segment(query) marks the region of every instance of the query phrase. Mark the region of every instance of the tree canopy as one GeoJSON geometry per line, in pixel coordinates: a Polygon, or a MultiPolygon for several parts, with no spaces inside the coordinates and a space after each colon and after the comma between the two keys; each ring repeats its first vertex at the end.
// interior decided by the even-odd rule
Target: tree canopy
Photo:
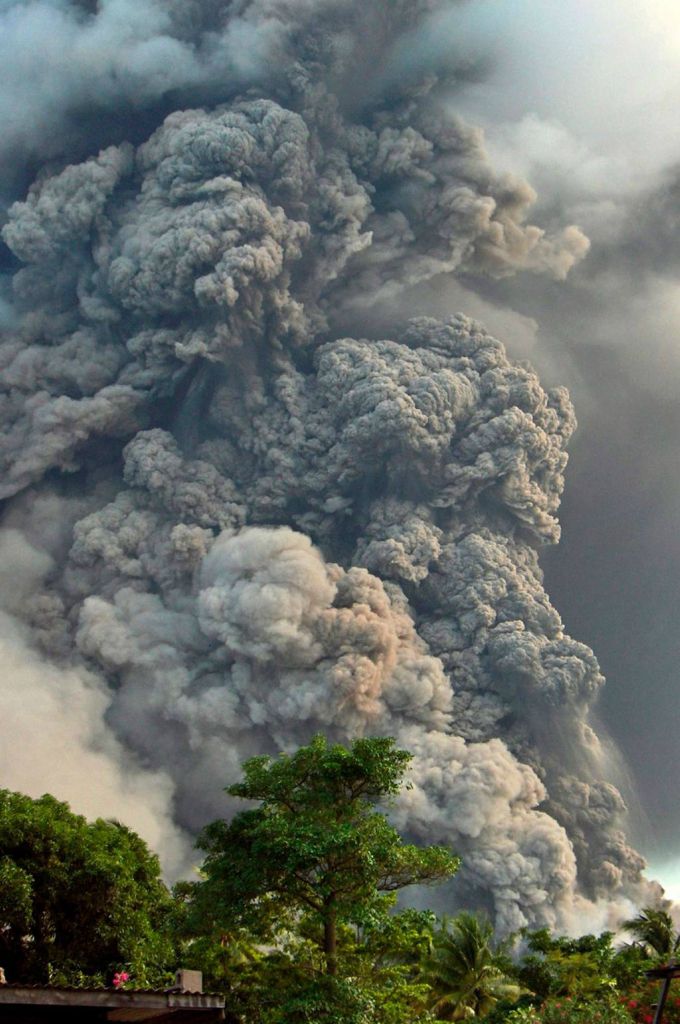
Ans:
{"type": "Polygon", "coordinates": [[[103,981],[117,966],[130,965],[138,983],[151,983],[172,957],[172,945],[163,928],[170,903],[169,893],[161,879],[158,859],[135,833],[117,822],[98,819],[91,823],[70,811],[69,806],[48,795],[37,799],[0,789],[0,962],[10,980],[23,982],[74,981],[86,977],[103,981]]]}
{"type": "Polygon", "coordinates": [[[377,806],[398,794],[412,755],[396,748],[393,739],[359,739],[349,748],[330,744],[320,736],[290,756],[252,758],[244,764],[244,780],[228,789],[229,794],[259,803],[257,807],[238,813],[231,822],[215,821],[202,832],[198,845],[208,853],[202,868],[206,878],[195,890],[197,908],[230,926],[266,929],[271,922],[306,913],[320,924],[327,974],[337,973],[337,924],[344,922],[360,923],[387,906],[385,896],[412,884],[432,884],[452,876],[459,866],[458,858],[442,847],[421,848],[405,843],[377,806]]]}

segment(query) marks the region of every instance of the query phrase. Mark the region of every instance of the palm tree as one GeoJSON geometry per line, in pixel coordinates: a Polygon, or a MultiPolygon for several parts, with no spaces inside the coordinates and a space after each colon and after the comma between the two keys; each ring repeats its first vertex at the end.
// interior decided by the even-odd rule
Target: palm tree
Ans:
{"type": "Polygon", "coordinates": [[[647,952],[650,956],[657,955],[661,958],[669,959],[677,952],[680,945],[680,934],[676,934],[671,916],[667,911],[659,908],[646,907],[641,910],[637,916],[623,923],[622,928],[634,934],[639,943],[647,952]]]}
{"type": "Polygon", "coordinates": [[[490,921],[465,911],[451,921],[442,920],[441,928],[435,933],[433,954],[424,963],[423,977],[433,990],[432,1007],[439,1019],[450,1021],[466,1020],[487,1014],[500,999],[517,1000],[524,990],[507,974],[508,965],[506,950],[508,943],[493,944],[493,927],[490,921]]]}

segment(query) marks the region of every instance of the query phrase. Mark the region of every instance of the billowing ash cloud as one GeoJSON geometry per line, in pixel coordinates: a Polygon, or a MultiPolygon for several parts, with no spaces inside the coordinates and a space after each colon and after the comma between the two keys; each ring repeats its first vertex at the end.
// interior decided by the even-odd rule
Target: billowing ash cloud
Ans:
{"type": "Polygon", "coordinates": [[[258,2],[134,8],[149,30],[144,61],[122,31],[120,0],[112,0],[96,14],[75,6],[12,7],[4,17],[68,25],[78,41],[78,58],[63,82],[55,136],[22,140],[27,152],[55,157],[9,214],[2,236],[22,266],[13,276],[13,325],[2,344],[2,493],[6,500],[3,543],[33,552],[41,570],[21,572],[11,611],[27,664],[51,663],[35,699],[49,708],[52,689],[89,687],[80,734],[84,772],[105,740],[123,785],[138,789],[143,765],[159,812],[171,778],[174,821],[190,831],[225,809],[221,788],[235,777],[244,756],[293,748],[319,731],[344,742],[358,735],[389,734],[414,752],[413,784],[394,812],[401,827],[419,840],[451,843],[465,858],[457,899],[488,903],[505,929],[529,922],[568,925],[580,908],[643,894],[642,859],[624,842],[624,802],[607,781],[587,713],[603,681],[591,650],[568,637],[542,586],[537,547],[558,540],[557,512],[574,416],[564,389],[544,390],[532,370],[509,362],[501,344],[467,318],[413,320],[389,338],[344,336],[370,307],[445,272],[501,277],[523,269],[563,278],[589,244],[573,225],[550,237],[526,222],[534,193],[524,182],[494,174],[477,131],[447,114],[441,100],[463,72],[455,61],[431,74],[421,51],[400,78],[394,66],[434,4],[258,2]],[[84,153],[88,140],[69,119],[78,105],[98,113],[102,152],[84,153]],[[140,110],[121,139],[130,81],[140,110]],[[106,41],[96,75],[86,57],[98,32],[106,41]],[[249,60],[235,59],[258,36],[249,60]]]}
{"type": "Polygon", "coordinates": [[[0,683],[2,714],[0,754],[0,777],[2,786],[39,796],[48,788],[69,801],[76,812],[121,819],[145,835],[155,848],[161,849],[168,872],[180,871],[188,860],[188,844],[180,829],[170,821],[173,789],[171,777],[162,770],[150,774],[105,724],[104,715],[111,702],[111,693],[103,681],[80,665],[59,665],[42,658],[30,644],[30,633],[16,616],[26,609],[28,599],[51,568],[49,555],[32,547],[17,530],[0,530],[0,557],[4,569],[0,592],[0,655],[3,667],[0,683]]]}

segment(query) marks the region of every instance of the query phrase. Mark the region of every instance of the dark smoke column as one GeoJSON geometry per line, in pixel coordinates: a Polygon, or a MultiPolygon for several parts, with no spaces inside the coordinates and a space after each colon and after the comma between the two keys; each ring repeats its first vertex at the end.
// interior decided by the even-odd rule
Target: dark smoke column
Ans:
{"type": "Polygon", "coordinates": [[[509,363],[502,346],[467,318],[413,320],[390,340],[344,338],[343,321],[415,284],[445,273],[505,275],[523,269],[563,276],[588,247],[577,227],[550,238],[524,221],[534,195],[525,183],[496,176],[486,161],[480,134],[449,115],[442,99],[449,80],[425,67],[395,76],[395,64],[433,4],[261,3],[215,6],[206,25],[186,7],[163,27],[194,59],[191,82],[175,86],[203,102],[171,112],[141,146],[119,141],[114,117],[107,149],[48,168],[10,212],[3,238],[22,264],[12,280],[16,327],[2,343],[4,522],[33,554],[25,585],[9,610],[30,658],[44,657],[61,672],[89,673],[106,696],[106,725],[118,746],[173,783],[175,821],[191,830],[221,810],[221,789],[247,755],[294,747],[319,731],[343,741],[361,734],[390,734],[415,753],[413,785],[396,810],[399,825],[413,836],[452,844],[464,858],[463,900],[488,903],[504,928],[547,923],[568,927],[575,914],[642,895],[641,862],[620,831],[625,807],[607,777],[587,713],[603,681],[591,650],[568,637],[543,588],[536,550],[559,537],[556,517],[574,414],[563,388],[545,393],[532,370],[509,363]],[[250,31],[267,40],[270,59],[229,81],[230,45],[250,31]],[[357,65],[366,59],[365,94],[356,93],[357,65]]]}

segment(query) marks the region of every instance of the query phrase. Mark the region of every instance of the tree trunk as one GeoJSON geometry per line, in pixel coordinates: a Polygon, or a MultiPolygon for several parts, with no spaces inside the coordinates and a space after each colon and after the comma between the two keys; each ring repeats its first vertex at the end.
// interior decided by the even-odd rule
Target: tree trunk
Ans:
{"type": "Polygon", "coordinates": [[[32,974],[39,984],[47,985],[49,981],[49,969],[52,929],[50,925],[48,910],[36,899],[33,915],[33,933],[32,966],[32,974]]]}
{"type": "Polygon", "coordinates": [[[326,962],[326,973],[331,976],[337,975],[337,930],[336,915],[332,899],[326,905],[324,919],[324,951],[326,962]]]}

